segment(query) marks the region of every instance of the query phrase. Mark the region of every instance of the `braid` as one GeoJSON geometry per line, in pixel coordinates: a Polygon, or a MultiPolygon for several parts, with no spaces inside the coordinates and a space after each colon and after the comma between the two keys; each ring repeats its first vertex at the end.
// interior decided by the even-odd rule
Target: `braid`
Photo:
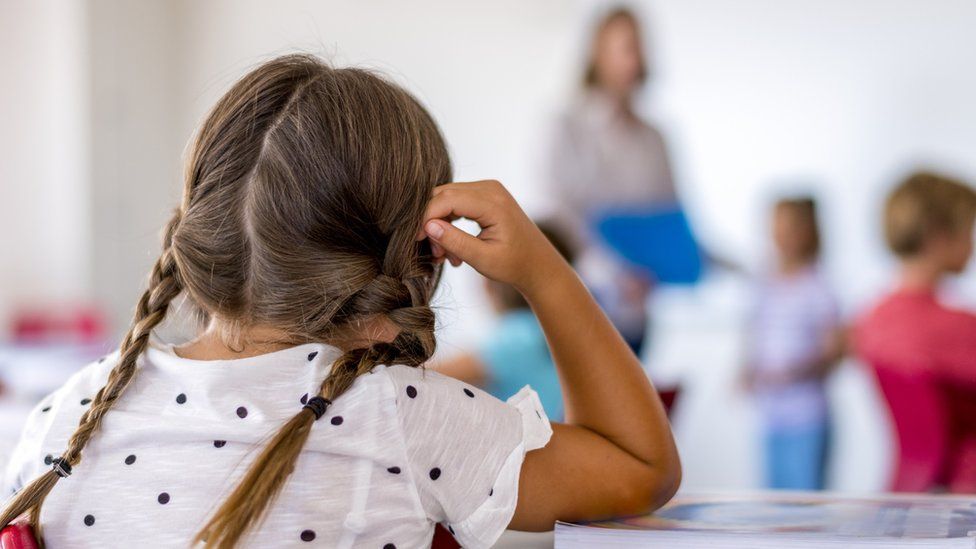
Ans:
{"type": "MultiPolygon", "coordinates": [[[[108,376],[107,382],[95,395],[88,410],[82,415],[77,428],[68,441],[66,450],[58,461],[59,466],[68,471],[80,462],[83,450],[100,425],[105,415],[120,397],[135,373],[137,359],[146,349],[151,332],[165,317],[170,303],[182,291],[172,250],[173,235],[181,220],[181,214],[178,210],[165,228],[163,252],[152,268],[149,285],[138,302],[132,325],[122,341],[119,360],[108,376]]],[[[52,469],[46,472],[22,489],[7,505],[0,517],[0,527],[4,527],[24,513],[28,513],[31,524],[40,539],[40,512],[45,498],[60,478],[59,473],[52,469]]]]}
{"type": "MultiPolygon", "coordinates": [[[[318,395],[331,403],[347,391],[359,376],[366,374],[379,364],[402,364],[419,368],[435,351],[434,316],[428,304],[436,274],[432,272],[424,274],[421,269],[404,279],[380,273],[361,289],[350,296],[336,309],[332,321],[339,325],[350,324],[353,320],[385,315],[400,331],[391,342],[377,342],[367,347],[349,350],[336,360],[320,387],[318,395]]],[[[305,407],[282,426],[251,465],[233,492],[200,531],[194,541],[219,549],[230,549],[238,543],[245,533],[259,524],[283,488],[295,465],[314,423],[318,418],[311,408],[305,407]]]]}
{"type": "MultiPolygon", "coordinates": [[[[281,427],[251,465],[235,489],[196,536],[193,543],[203,543],[208,547],[220,549],[230,549],[236,546],[245,533],[259,524],[270,507],[280,493],[287,479],[294,470],[296,462],[317,418],[315,412],[310,407],[304,407],[281,427]]],[[[318,396],[333,401],[350,388],[358,377],[372,369],[376,359],[392,355],[391,345],[382,343],[366,348],[354,349],[343,354],[332,366],[330,372],[322,382],[318,396]]]]}

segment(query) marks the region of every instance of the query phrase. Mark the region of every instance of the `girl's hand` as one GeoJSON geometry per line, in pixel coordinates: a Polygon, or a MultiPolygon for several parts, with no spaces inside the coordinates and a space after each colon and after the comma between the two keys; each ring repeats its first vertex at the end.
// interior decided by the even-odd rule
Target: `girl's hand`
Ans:
{"type": "Polygon", "coordinates": [[[454,267],[466,262],[483,275],[499,282],[510,284],[523,293],[531,292],[543,281],[566,265],[561,257],[500,182],[491,180],[466,183],[450,183],[436,187],[424,218],[423,233],[417,237],[431,239],[433,253],[438,260],[448,259],[454,267]],[[472,236],[450,223],[460,217],[476,221],[482,231],[476,236],[472,236]]]}
{"type": "Polygon", "coordinates": [[[636,357],[600,309],[577,276],[499,182],[493,180],[470,183],[452,183],[436,188],[417,239],[429,238],[435,255],[457,265],[464,261],[488,278],[515,286],[524,295],[545,334],[563,391],[567,424],[553,424],[553,436],[545,447],[527,453],[520,474],[517,505],[511,528],[550,531],[555,520],[594,520],[607,517],[642,514],[663,504],[674,494],[680,481],[680,462],[663,406],[636,357]],[[482,228],[477,236],[470,235],[450,224],[457,218],[470,218],[482,228]]]}

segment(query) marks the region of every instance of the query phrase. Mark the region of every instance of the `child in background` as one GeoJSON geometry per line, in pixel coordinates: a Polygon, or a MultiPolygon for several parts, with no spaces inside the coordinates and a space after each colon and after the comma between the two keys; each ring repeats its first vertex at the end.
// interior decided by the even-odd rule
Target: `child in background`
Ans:
{"type": "MultiPolygon", "coordinates": [[[[528,304],[519,292],[511,286],[486,278],[484,282],[486,292],[494,310],[499,315],[497,326],[477,352],[456,357],[435,367],[441,373],[483,388],[497,398],[507,399],[527,384],[537,391],[547,415],[556,421],[563,417],[562,394],[557,373],[543,331],[528,304]]],[[[536,225],[568,263],[572,265],[574,257],[566,241],[555,227],[545,222],[541,222],[536,225]]]]}
{"type": "Polygon", "coordinates": [[[780,199],[774,206],[772,220],[772,237],[777,261],[771,272],[760,281],[751,330],[745,375],[747,387],[757,399],[763,422],[767,486],[778,489],[813,490],[823,488],[829,438],[829,409],[823,380],[843,353],[843,338],[834,297],[817,264],[820,252],[820,241],[815,202],[812,198],[780,199]]]}
{"type": "Polygon", "coordinates": [[[943,387],[955,389],[948,393],[947,407],[952,425],[947,429],[951,436],[949,454],[955,459],[942,478],[953,492],[976,493],[976,320],[974,312],[951,308],[940,302],[937,293],[945,278],[964,271],[972,255],[974,226],[976,222],[976,191],[965,183],[933,173],[916,173],[905,180],[888,197],[884,212],[884,231],[888,246],[901,262],[897,286],[857,323],[854,342],[857,353],[868,364],[933,379],[943,387]]]}
{"type": "Polygon", "coordinates": [[[49,547],[308,547],[416,548],[430,545],[435,523],[444,523],[464,547],[490,548],[505,529],[550,530],[555,520],[584,520],[643,513],[664,504],[677,490],[681,469],[665,412],[639,362],[568,265],[497,181],[454,183],[447,146],[430,114],[406,91],[369,70],[332,68],[313,56],[293,55],[272,59],[249,72],[223,96],[205,120],[188,155],[182,201],[165,228],[163,246],[119,351],[82,369],[32,412],[5,476],[0,528],[25,515],[49,547]],[[534,391],[526,387],[505,403],[461,382],[422,368],[436,349],[435,316],[430,304],[445,259],[517,288],[536,312],[563,382],[570,424],[549,423],[534,391]],[[195,340],[178,347],[158,340],[153,333],[180,295],[208,323],[195,340]],[[477,223],[482,231],[474,237],[451,224],[461,216],[477,223]]]}

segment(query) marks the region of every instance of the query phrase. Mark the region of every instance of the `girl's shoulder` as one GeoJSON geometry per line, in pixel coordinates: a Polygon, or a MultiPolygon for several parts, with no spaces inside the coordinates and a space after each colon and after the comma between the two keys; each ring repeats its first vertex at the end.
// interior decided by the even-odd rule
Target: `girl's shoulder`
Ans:
{"type": "Polygon", "coordinates": [[[89,408],[95,395],[104,385],[118,358],[118,352],[113,352],[85,366],[75,373],[59,388],[40,401],[29,414],[18,442],[11,453],[3,479],[3,489],[9,492],[18,489],[28,480],[38,475],[45,468],[50,466],[52,459],[58,456],[49,452],[63,449],[82,416],[89,408]]]}
{"type": "Polygon", "coordinates": [[[384,371],[389,377],[394,387],[398,412],[406,427],[413,427],[414,423],[434,420],[454,426],[458,430],[482,429],[490,423],[493,431],[503,432],[521,440],[524,430],[536,431],[539,423],[548,432],[549,424],[536,393],[528,384],[505,401],[501,400],[479,388],[441,373],[421,367],[416,368],[402,365],[385,366],[384,371]],[[531,419],[529,429],[523,429],[526,419],[531,419]]]}
{"type": "Polygon", "coordinates": [[[421,431],[411,435],[422,437],[425,425],[439,421],[458,435],[481,428],[479,423],[487,421],[501,425],[509,424],[510,428],[503,430],[518,435],[519,412],[509,404],[476,387],[429,369],[397,365],[385,367],[384,372],[390,379],[394,387],[397,412],[404,431],[421,431]]]}
{"type": "Polygon", "coordinates": [[[465,547],[490,547],[510,521],[515,507],[520,467],[525,453],[544,446],[551,436],[552,430],[536,393],[527,386],[504,402],[473,386],[433,371],[394,364],[381,370],[392,382],[396,394],[395,401],[411,476],[427,516],[436,521],[448,524],[465,547]]]}
{"type": "MultiPolygon", "coordinates": [[[[425,367],[414,367],[403,365],[392,365],[384,367],[384,371],[398,388],[402,388],[409,393],[414,393],[420,387],[439,393],[455,391],[465,394],[479,390],[474,387],[461,381],[425,367]],[[411,386],[415,389],[407,390],[411,386]]],[[[416,396],[408,396],[408,398],[416,398],[416,396]]]]}
{"type": "Polygon", "coordinates": [[[77,421],[89,407],[95,395],[105,384],[118,359],[118,351],[115,351],[88,364],[76,372],[59,388],[40,401],[29,415],[24,432],[44,427],[48,428],[62,424],[68,420],[73,428],[77,421]]]}

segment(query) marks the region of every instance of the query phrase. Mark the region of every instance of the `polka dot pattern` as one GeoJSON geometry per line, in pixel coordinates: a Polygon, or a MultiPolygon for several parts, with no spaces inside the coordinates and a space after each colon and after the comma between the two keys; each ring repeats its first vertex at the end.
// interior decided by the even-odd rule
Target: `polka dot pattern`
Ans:
{"type": "MultiPolygon", "coordinates": [[[[246,434],[236,438],[234,428],[248,431],[263,427],[265,420],[276,420],[280,409],[282,414],[295,413],[294,396],[303,388],[312,388],[317,380],[302,378],[313,373],[309,370],[310,364],[302,364],[303,359],[312,364],[320,355],[324,359],[314,364],[314,371],[318,371],[318,365],[324,363],[326,356],[332,361],[331,352],[313,351],[303,350],[293,357],[297,371],[307,372],[294,377],[287,383],[264,385],[259,391],[247,396],[241,393],[220,395],[220,387],[198,387],[193,379],[177,380],[178,385],[174,386],[166,383],[155,384],[155,389],[150,398],[140,395],[147,402],[151,402],[155,410],[161,410],[175,402],[182,413],[174,415],[165,414],[165,418],[193,423],[194,437],[180,439],[187,445],[187,451],[200,453],[199,464],[215,463],[215,469],[222,468],[242,454],[249,445],[240,441],[229,447],[226,440],[211,438],[223,434],[234,437],[239,441],[246,439],[246,434]],[[231,426],[194,421],[197,411],[217,417],[231,426]],[[193,406],[188,406],[188,394],[184,392],[173,394],[172,390],[181,388],[189,388],[194,391],[195,398],[193,406]],[[205,443],[209,438],[215,449],[228,448],[207,459],[205,443]],[[229,413],[231,409],[239,419],[249,420],[238,424],[229,413]],[[259,410],[258,416],[249,417],[251,408],[259,410]],[[213,411],[204,409],[213,406],[213,411]]],[[[488,395],[478,393],[473,386],[468,386],[453,380],[451,384],[441,382],[440,376],[412,377],[401,375],[400,380],[394,380],[398,390],[383,393],[382,406],[389,406],[388,396],[398,397],[400,419],[420,416],[426,421],[451,421],[456,415],[462,418],[471,412],[484,413],[485,406],[497,407],[498,403],[488,395]],[[431,409],[437,409],[432,418],[426,417],[431,409]],[[401,400],[405,392],[409,401],[401,400]],[[422,387],[425,395],[419,394],[422,387]]],[[[379,453],[373,465],[398,478],[378,476],[373,476],[373,482],[382,481],[391,491],[404,489],[403,482],[414,476],[416,469],[428,469],[428,481],[417,483],[416,489],[439,495],[442,491],[456,490],[455,481],[462,481],[466,484],[465,497],[478,499],[476,491],[466,489],[471,486],[490,486],[487,496],[493,497],[493,481],[463,466],[451,457],[436,458],[437,454],[427,454],[429,461],[419,463],[412,460],[413,454],[405,454],[405,461],[390,454],[384,460],[379,453]],[[447,473],[444,484],[438,480],[447,473]],[[390,466],[388,461],[394,461],[397,465],[390,466]]],[[[194,499],[196,495],[184,485],[177,482],[156,487],[141,495],[135,494],[142,503],[134,502],[137,508],[128,511],[150,515],[149,505],[162,521],[165,512],[165,519],[174,521],[189,508],[197,503],[194,499]],[[152,494],[155,490],[158,507],[152,506],[152,494]],[[173,501],[175,491],[176,505],[169,506],[173,501]]],[[[161,466],[150,446],[135,444],[126,449],[130,454],[116,453],[104,467],[111,470],[113,462],[116,470],[106,472],[117,475],[120,483],[127,483],[136,486],[142,481],[160,476],[154,469],[161,466]],[[126,470],[124,476],[117,470],[120,466],[126,470]],[[139,461],[140,468],[133,467],[139,461]]],[[[328,428],[319,432],[323,437],[327,431],[334,434],[327,435],[345,443],[350,437],[353,443],[361,436],[375,436],[372,429],[364,429],[363,418],[373,421],[371,415],[361,416],[361,410],[369,414],[370,410],[361,408],[355,397],[349,400],[349,405],[342,408],[343,415],[329,416],[329,423],[337,429],[328,428]],[[345,415],[350,416],[352,423],[345,425],[345,415]]],[[[334,533],[331,528],[319,523],[313,515],[305,518],[299,518],[300,522],[285,525],[284,532],[274,532],[280,542],[281,538],[309,543],[314,542],[328,544],[334,533]]],[[[107,536],[114,526],[114,519],[118,516],[113,508],[86,504],[78,510],[100,513],[98,521],[99,529],[95,531],[96,519],[93,514],[81,515],[75,511],[73,521],[81,520],[89,529],[87,536],[107,536]]],[[[373,547],[381,546],[385,549],[391,549],[411,544],[412,534],[404,538],[389,536],[393,532],[370,532],[369,537],[373,547]]],[[[80,402],[82,406],[92,405],[93,397],[82,397],[91,391],[91,385],[86,385],[58,400],[80,402]]],[[[484,440],[479,439],[479,433],[458,433],[458,437],[462,439],[466,436],[479,441],[464,445],[470,447],[480,447],[479,456],[493,454],[493,450],[485,449],[484,440]]],[[[423,437],[423,433],[416,430],[410,431],[407,424],[394,424],[404,430],[404,439],[423,437]]],[[[533,410],[540,419],[545,419],[535,404],[529,407],[519,407],[524,417],[530,417],[533,410]]],[[[299,396],[300,403],[305,406],[316,393],[313,389],[299,396]]],[[[43,456],[44,463],[50,467],[57,458],[57,453],[43,456]]],[[[42,404],[41,412],[53,411],[53,399],[42,404]]],[[[376,370],[378,374],[398,368],[394,366],[376,370]]],[[[456,535],[452,526],[445,521],[443,527],[456,535]]],[[[191,460],[197,459],[193,453],[183,456],[191,460]]],[[[526,426],[536,423],[524,419],[526,426]]],[[[368,525],[364,524],[360,527],[369,532],[368,525]]],[[[75,417],[86,409],[75,411],[75,417]]],[[[36,457],[31,460],[35,465],[39,461],[36,457]]],[[[200,485],[209,491],[213,487],[200,485]]],[[[398,502],[397,498],[388,498],[393,502],[398,502]]],[[[335,414],[335,408],[327,411],[335,414]]],[[[506,486],[500,486],[504,494],[506,486]]],[[[63,402],[58,408],[64,408],[63,402]]],[[[50,419],[50,416],[38,420],[50,419]]]]}

